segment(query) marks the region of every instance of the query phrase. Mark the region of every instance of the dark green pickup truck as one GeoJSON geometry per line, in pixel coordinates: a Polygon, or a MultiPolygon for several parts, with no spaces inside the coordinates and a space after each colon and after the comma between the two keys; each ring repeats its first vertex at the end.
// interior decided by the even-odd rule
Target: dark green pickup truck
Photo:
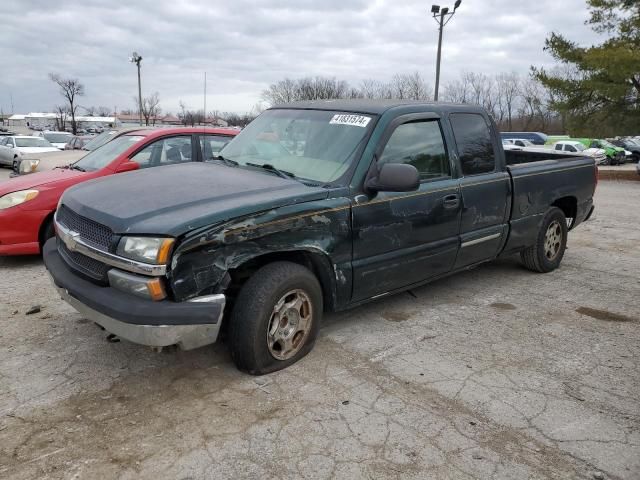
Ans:
{"type": "Polygon", "coordinates": [[[186,350],[213,343],[224,331],[236,366],[255,375],[282,369],[308,354],[315,341],[324,311],[341,310],[429,282],[504,255],[519,253],[527,268],[546,273],[560,266],[569,231],[591,215],[598,172],[592,159],[571,154],[520,151],[504,152],[494,123],[484,110],[471,106],[392,101],[335,101],[291,104],[267,110],[234,139],[213,161],[155,168],[86,182],[67,190],[60,202],[55,221],[57,236],[44,247],[44,261],[63,298],[90,319],[124,339],[156,347],[177,344],[186,350]]]}

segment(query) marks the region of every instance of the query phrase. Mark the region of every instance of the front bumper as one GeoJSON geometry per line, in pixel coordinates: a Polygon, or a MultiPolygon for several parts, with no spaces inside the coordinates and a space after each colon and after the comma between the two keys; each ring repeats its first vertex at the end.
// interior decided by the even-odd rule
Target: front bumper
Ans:
{"type": "Polygon", "coordinates": [[[43,259],[46,267],[63,299],[90,320],[100,325],[110,332],[125,340],[144,345],[159,347],[176,344],[186,351],[216,342],[221,327],[225,304],[225,296],[221,294],[197,298],[189,302],[153,301],[140,298],[111,288],[97,285],[76,275],[66,264],[57,251],[55,239],[50,239],[43,248],[43,259]]]}

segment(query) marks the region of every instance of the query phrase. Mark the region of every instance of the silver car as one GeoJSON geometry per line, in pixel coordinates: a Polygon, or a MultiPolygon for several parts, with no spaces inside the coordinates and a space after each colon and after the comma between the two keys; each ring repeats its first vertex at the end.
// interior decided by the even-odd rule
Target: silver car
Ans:
{"type": "Polygon", "coordinates": [[[16,135],[14,136],[7,136],[0,139],[0,165],[9,166],[15,168],[24,154],[35,154],[59,151],[59,149],[55,147],[49,142],[43,138],[32,136],[16,135]]]}

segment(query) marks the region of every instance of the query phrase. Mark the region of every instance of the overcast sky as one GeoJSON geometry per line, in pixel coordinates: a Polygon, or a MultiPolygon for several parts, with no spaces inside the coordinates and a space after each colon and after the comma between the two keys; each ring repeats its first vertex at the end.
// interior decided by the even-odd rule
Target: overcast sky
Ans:
{"type": "MultiPolygon", "coordinates": [[[[437,44],[437,25],[428,13],[432,2],[416,0],[132,0],[125,2],[103,0],[3,0],[0,42],[0,105],[5,113],[10,112],[12,95],[15,113],[50,110],[62,100],[48,76],[49,71],[81,79],[87,91],[80,104],[132,109],[137,89],[135,66],[127,61],[133,49],[142,54],[142,96],[158,90],[164,111],[177,112],[180,99],[193,109],[203,108],[203,72],[207,72],[207,110],[249,111],[267,85],[285,77],[325,75],[345,79],[355,85],[364,78],[390,79],[394,74],[418,71],[433,85],[437,44]]],[[[530,65],[552,65],[552,59],[542,50],[544,40],[550,31],[558,31],[583,44],[592,44],[598,37],[583,23],[588,15],[585,0],[463,0],[459,10],[444,31],[442,74],[443,81],[457,77],[464,70],[487,73],[516,71],[526,75],[530,65]]]]}

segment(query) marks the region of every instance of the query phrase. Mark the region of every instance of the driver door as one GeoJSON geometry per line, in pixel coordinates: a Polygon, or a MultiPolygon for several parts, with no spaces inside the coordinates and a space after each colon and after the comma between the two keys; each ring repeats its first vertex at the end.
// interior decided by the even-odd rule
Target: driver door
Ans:
{"type": "Polygon", "coordinates": [[[354,199],[353,212],[353,300],[357,301],[380,295],[448,272],[453,268],[459,244],[458,237],[461,214],[461,205],[458,181],[453,178],[451,164],[438,118],[407,115],[397,119],[391,124],[382,141],[383,147],[378,150],[378,165],[386,163],[407,163],[415,166],[420,173],[421,183],[417,191],[396,193],[380,192],[373,196],[359,195],[354,199]]]}

